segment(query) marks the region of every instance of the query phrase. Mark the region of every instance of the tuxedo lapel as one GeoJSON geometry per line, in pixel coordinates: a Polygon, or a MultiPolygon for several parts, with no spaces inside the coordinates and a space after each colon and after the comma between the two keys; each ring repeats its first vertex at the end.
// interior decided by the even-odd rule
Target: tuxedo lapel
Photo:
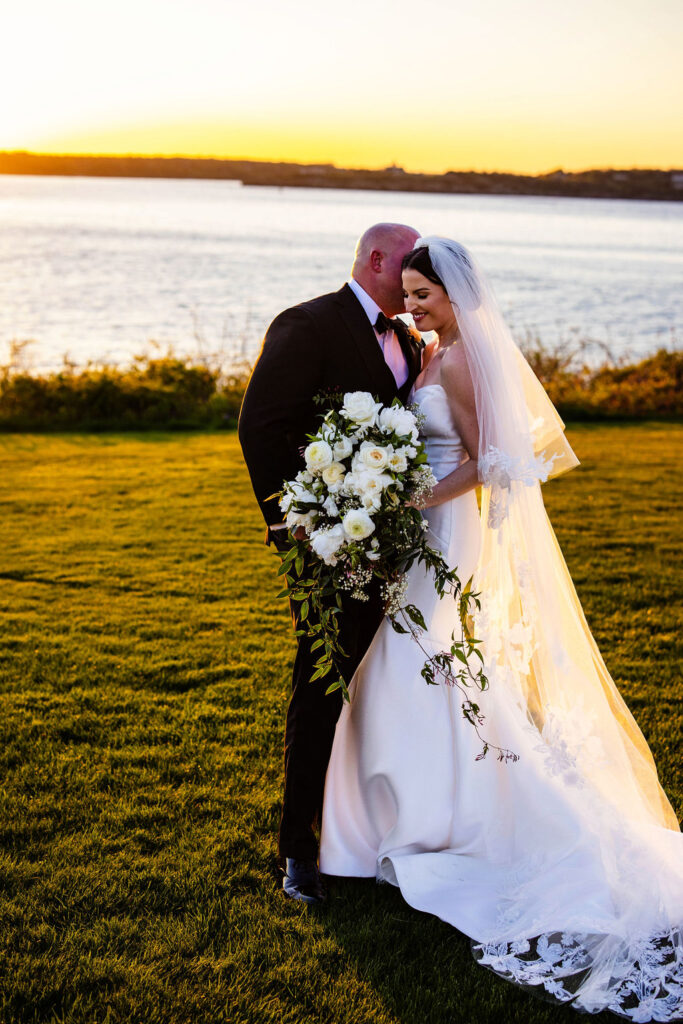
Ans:
{"type": "Polygon", "coordinates": [[[397,333],[402,350],[408,366],[408,377],[399,390],[399,396],[402,401],[406,402],[413,384],[421,370],[424,344],[415,330],[399,320],[403,327],[397,333]]]}
{"type": "Polygon", "coordinates": [[[409,379],[411,384],[419,374],[421,369],[422,353],[424,344],[416,331],[399,319],[398,322],[403,326],[397,333],[400,345],[407,362],[409,379]]]}
{"type": "Polygon", "coordinates": [[[386,395],[396,395],[396,383],[392,373],[385,361],[383,353],[374,331],[362,306],[348,285],[344,285],[336,295],[342,318],[354,345],[354,351],[364,362],[375,391],[386,401],[386,395]]]}

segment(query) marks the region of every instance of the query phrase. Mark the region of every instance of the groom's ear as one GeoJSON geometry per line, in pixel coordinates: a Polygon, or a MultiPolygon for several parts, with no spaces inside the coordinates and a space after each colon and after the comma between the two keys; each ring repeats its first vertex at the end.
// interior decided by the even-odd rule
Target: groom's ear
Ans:
{"type": "Polygon", "coordinates": [[[369,263],[372,270],[376,273],[380,273],[382,268],[382,262],[385,254],[378,250],[372,250],[370,254],[369,263]]]}

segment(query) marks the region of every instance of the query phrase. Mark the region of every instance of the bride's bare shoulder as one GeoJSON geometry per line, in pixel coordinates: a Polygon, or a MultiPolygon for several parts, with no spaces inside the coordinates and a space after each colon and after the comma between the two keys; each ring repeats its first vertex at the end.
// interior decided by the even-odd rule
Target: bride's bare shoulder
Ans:
{"type": "Polygon", "coordinates": [[[438,338],[436,335],[432,340],[426,343],[423,353],[422,364],[422,370],[424,371],[436,353],[438,346],[438,338]]]}

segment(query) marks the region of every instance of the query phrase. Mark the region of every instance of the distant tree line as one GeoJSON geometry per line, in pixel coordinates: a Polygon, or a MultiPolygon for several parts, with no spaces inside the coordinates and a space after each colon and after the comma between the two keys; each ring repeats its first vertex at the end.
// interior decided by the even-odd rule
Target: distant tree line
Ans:
{"type": "Polygon", "coordinates": [[[443,174],[408,173],[396,165],[378,170],[340,168],[330,164],[309,164],[232,160],[213,158],[70,155],[46,155],[20,152],[0,152],[0,174],[165,178],[183,178],[233,180],[248,185],[330,188],[442,193],[534,195],[663,200],[683,200],[683,170],[614,169],[567,172],[560,170],[537,176],[467,171],[449,171],[443,174]]]}

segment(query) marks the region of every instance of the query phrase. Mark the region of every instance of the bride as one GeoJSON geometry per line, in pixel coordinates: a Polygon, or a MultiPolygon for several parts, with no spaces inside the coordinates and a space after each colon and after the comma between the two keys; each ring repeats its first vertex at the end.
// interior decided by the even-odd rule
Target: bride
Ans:
{"type": "MultiPolygon", "coordinates": [[[[351,697],[338,722],[325,786],[320,859],[321,870],[330,875],[376,877],[399,887],[409,905],[439,917],[470,936],[475,959],[499,975],[585,1012],[611,1011],[633,1021],[675,1021],[683,1017],[683,841],[675,815],[661,787],[649,747],[611,679],[593,639],[543,505],[540,483],[577,465],[557,413],[513,341],[486,282],[469,252],[456,241],[434,237],[420,239],[403,261],[405,304],[419,330],[437,332],[414,392],[430,463],[438,480],[424,513],[432,543],[481,596],[473,631],[481,641],[489,689],[476,697],[485,717],[481,730],[490,750],[483,760],[477,732],[462,716],[460,692],[446,685],[427,686],[420,673],[425,655],[410,635],[397,634],[385,619],[351,683],[351,697]],[[496,760],[495,748],[515,751],[519,761],[496,760]],[[474,489],[481,483],[481,510],[474,489]]],[[[455,603],[437,599],[432,582],[417,564],[409,573],[407,601],[421,609],[428,627],[420,642],[430,653],[449,649],[457,621],[455,603]]]]}

